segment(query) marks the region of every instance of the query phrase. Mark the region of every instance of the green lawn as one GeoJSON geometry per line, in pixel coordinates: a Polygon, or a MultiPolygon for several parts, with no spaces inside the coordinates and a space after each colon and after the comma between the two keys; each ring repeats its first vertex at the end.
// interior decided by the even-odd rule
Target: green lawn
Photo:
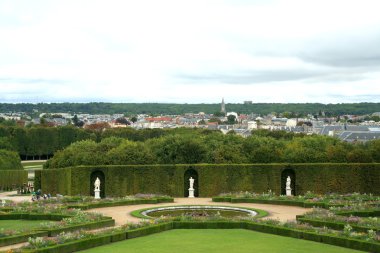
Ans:
{"type": "Polygon", "coordinates": [[[0,220],[0,228],[2,228],[6,230],[10,229],[13,230],[23,229],[27,230],[38,227],[42,222],[49,222],[46,220],[0,220]]]}
{"type": "Polygon", "coordinates": [[[127,240],[87,250],[80,252],[104,253],[102,252],[123,253],[135,252],[144,253],[167,253],[171,252],[190,253],[222,253],[226,252],[231,253],[303,253],[318,253],[322,252],[335,253],[346,253],[363,252],[345,248],[309,241],[274,235],[239,229],[203,229],[178,229],[139,238],[127,240]]]}
{"type": "Polygon", "coordinates": [[[40,161],[36,162],[30,161],[26,161],[24,162],[23,160],[22,165],[24,168],[25,169],[41,169],[43,168],[43,164],[47,163],[45,162],[47,161],[40,161]]]}

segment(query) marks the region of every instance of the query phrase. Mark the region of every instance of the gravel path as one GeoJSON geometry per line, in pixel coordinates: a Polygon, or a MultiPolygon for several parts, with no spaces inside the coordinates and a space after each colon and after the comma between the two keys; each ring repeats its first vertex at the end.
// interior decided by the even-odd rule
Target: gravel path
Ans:
{"type": "Polygon", "coordinates": [[[99,208],[88,210],[88,212],[95,212],[102,213],[103,215],[112,217],[115,221],[117,225],[122,225],[126,223],[131,222],[136,223],[140,221],[141,219],[131,216],[130,212],[141,209],[153,207],[169,206],[184,205],[214,205],[227,206],[244,207],[260,209],[267,211],[269,214],[266,218],[280,219],[280,221],[295,220],[296,215],[301,215],[308,211],[312,210],[299,207],[288,206],[272,205],[265,204],[243,203],[214,202],[213,203],[211,198],[175,198],[175,202],[173,203],[149,204],[126,206],[111,207],[99,208]]]}
{"type": "Polygon", "coordinates": [[[12,191],[10,192],[0,192],[0,200],[4,199],[7,200],[11,200],[15,202],[18,202],[31,201],[31,194],[28,194],[24,196],[11,196],[17,194],[17,191],[12,191]]]}
{"type": "Polygon", "coordinates": [[[7,252],[9,250],[13,250],[18,249],[24,246],[28,245],[28,242],[24,242],[22,243],[14,244],[6,246],[0,247],[0,252],[7,252]]]}

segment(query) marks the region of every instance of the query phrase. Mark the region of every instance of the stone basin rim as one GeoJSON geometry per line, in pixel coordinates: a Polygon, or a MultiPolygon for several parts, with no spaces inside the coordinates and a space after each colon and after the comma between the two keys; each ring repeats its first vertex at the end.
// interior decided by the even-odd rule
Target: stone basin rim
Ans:
{"type": "Polygon", "coordinates": [[[179,210],[219,210],[238,211],[246,213],[248,213],[251,217],[255,216],[259,213],[257,212],[249,209],[237,207],[221,206],[215,206],[195,205],[190,205],[186,206],[176,206],[160,207],[154,208],[147,210],[142,211],[141,214],[147,217],[152,217],[148,215],[150,213],[158,211],[179,210]]]}

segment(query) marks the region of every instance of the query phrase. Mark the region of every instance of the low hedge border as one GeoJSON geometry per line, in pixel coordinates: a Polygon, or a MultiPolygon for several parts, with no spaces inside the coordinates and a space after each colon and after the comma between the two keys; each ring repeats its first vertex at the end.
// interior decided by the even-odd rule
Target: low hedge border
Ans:
{"type": "MultiPolygon", "coordinates": [[[[257,218],[261,218],[269,215],[269,213],[267,211],[259,209],[255,209],[251,208],[234,206],[219,206],[222,207],[233,207],[238,208],[251,210],[256,212],[257,214],[257,215],[253,217],[257,218]]],[[[130,214],[134,217],[144,219],[153,219],[156,217],[149,217],[142,214],[142,212],[146,211],[147,210],[154,209],[154,207],[149,207],[151,208],[146,208],[133,211],[130,214]]],[[[211,206],[209,205],[178,205],[176,206],[162,206],[159,208],[170,207],[191,206],[211,206]]],[[[213,204],[212,206],[214,206],[213,204]]]]}
{"type": "Polygon", "coordinates": [[[336,212],[337,215],[348,216],[368,217],[380,217],[380,208],[379,210],[363,211],[342,211],[336,212]]]}
{"type": "Polygon", "coordinates": [[[329,235],[323,235],[312,232],[302,231],[294,229],[275,226],[245,221],[236,222],[226,221],[209,221],[205,222],[189,221],[187,222],[177,221],[164,223],[143,228],[140,228],[124,232],[119,232],[115,234],[102,235],[94,238],[86,239],[34,250],[23,250],[23,252],[63,253],[72,252],[91,248],[111,243],[112,242],[135,238],[174,229],[246,229],[266,233],[290,237],[318,242],[354,249],[370,252],[380,253],[380,243],[371,242],[348,238],[329,235]]]}
{"type": "Polygon", "coordinates": [[[69,226],[61,228],[51,229],[39,229],[39,231],[47,231],[49,237],[58,235],[59,234],[63,232],[70,232],[82,229],[85,230],[89,230],[114,226],[116,221],[111,218],[107,217],[106,219],[103,219],[99,221],[92,222],[69,226]]]}
{"type": "Polygon", "coordinates": [[[67,208],[74,208],[84,210],[92,209],[97,208],[108,207],[119,206],[130,205],[149,204],[168,203],[172,203],[174,202],[174,198],[165,198],[164,197],[160,198],[144,199],[128,200],[109,202],[90,203],[86,204],[71,204],[67,205],[67,208]]]}
{"type": "Polygon", "coordinates": [[[63,219],[63,218],[67,218],[71,216],[67,215],[55,214],[42,214],[24,213],[9,213],[5,214],[0,214],[0,220],[17,220],[21,219],[26,220],[44,220],[59,221],[63,219]]]}
{"type": "Polygon", "coordinates": [[[36,237],[41,237],[48,236],[48,232],[46,231],[32,231],[32,232],[21,234],[11,236],[3,237],[0,238],[0,247],[6,246],[10,245],[24,242],[28,241],[28,238],[31,237],[35,238],[36,237]]]}
{"type": "Polygon", "coordinates": [[[242,203],[251,203],[270,204],[277,205],[296,206],[305,208],[309,208],[318,207],[325,208],[327,209],[331,207],[342,207],[345,205],[337,204],[328,204],[324,202],[311,202],[292,200],[268,200],[264,199],[244,198],[220,197],[213,197],[212,200],[214,202],[221,202],[242,203]]]}
{"type": "MultiPolygon", "coordinates": [[[[47,229],[41,228],[37,228],[27,233],[11,236],[4,237],[0,238],[0,246],[5,246],[9,245],[23,242],[27,241],[29,237],[53,236],[57,235],[62,232],[68,232],[77,230],[82,229],[87,230],[107,227],[115,225],[115,221],[110,217],[103,217],[103,219],[99,221],[92,222],[58,228],[47,229]]],[[[66,215],[54,214],[40,214],[18,213],[12,213],[8,214],[0,214],[0,220],[21,220],[19,219],[28,220],[44,220],[59,221],[70,216],[66,215]]]]}
{"type": "Polygon", "coordinates": [[[362,232],[367,233],[369,229],[370,230],[378,230],[377,228],[371,227],[360,226],[358,225],[341,222],[336,222],[319,220],[315,219],[306,218],[303,216],[296,216],[297,221],[304,222],[302,223],[307,223],[313,226],[318,227],[326,227],[337,230],[343,230],[346,224],[349,224],[354,230],[358,232],[362,232]]]}
{"type": "Polygon", "coordinates": [[[163,223],[164,224],[153,225],[148,227],[135,229],[129,231],[125,231],[112,234],[108,234],[86,239],[70,242],[67,243],[44,248],[32,250],[22,250],[22,252],[29,253],[65,253],[74,252],[91,248],[101,246],[107,244],[124,240],[131,239],[148,235],[165,231],[173,229],[173,222],[163,223]]]}

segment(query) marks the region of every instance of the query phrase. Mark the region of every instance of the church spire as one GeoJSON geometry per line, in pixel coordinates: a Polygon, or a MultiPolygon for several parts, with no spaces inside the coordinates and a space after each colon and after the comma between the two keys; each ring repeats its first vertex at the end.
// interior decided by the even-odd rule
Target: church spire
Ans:
{"type": "Polygon", "coordinates": [[[224,113],[226,113],[225,105],[224,98],[222,98],[221,108],[221,112],[224,113]]]}

